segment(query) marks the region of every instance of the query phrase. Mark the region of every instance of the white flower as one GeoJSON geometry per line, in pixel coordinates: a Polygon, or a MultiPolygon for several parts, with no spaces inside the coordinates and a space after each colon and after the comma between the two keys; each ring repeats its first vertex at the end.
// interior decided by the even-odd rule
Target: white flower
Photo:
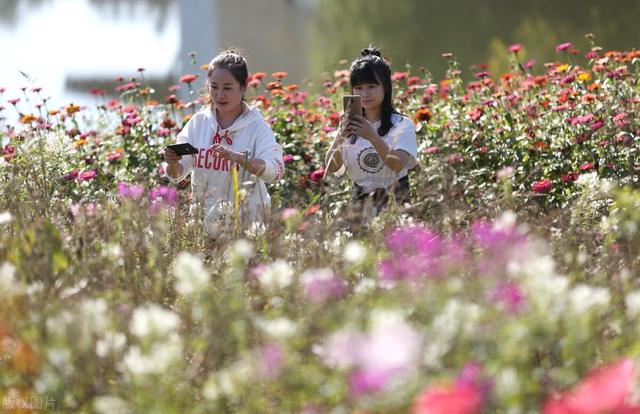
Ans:
{"type": "Polygon", "coordinates": [[[60,294],[60,299],[64,299],[73,295],[74,295],[79,292],[83,289],[88,285],[88,280],[86,279],[82,279],[75,285],[71,287],[64,289],[60,294]]]}
{"type": "Polygon", "coordinates": [[[180,318],[174,313],[165,309],[158,305],[153,303],[149,303],[135,309],[130,326],[131,332],[138,337],[143,338],[152,335],[163,337],[178,329],[180,322],[180,318]]]}
{"type": "Polygon", "coordinates": [[[577,185],[582,186],[586,188],[593,189],[598,187],[599,181],[597,172],[590,172],[592,173],[581,174],[575,182],[577,185]]]}
{"type": "Polygon", "coordinates": [[[513,228],[516,224],[517,218],[516,214],[512,211],[509,210],[502,213],[501,216],[496,219],[493,224],[493,229],[497,231],[504,230],[509,230],[513,228]]]}
{"type": "Polygon", "coordinates": [[[96,343],[96,354],[100,357],[105,357],[111,353],[116,353],[121,351],[126,343],[126,337],[123,333],[119,332],[113,332],[109,331],[105,333],[105,334],[103,339],[99,339],[96,343]]]}
{"type": "Polygon", "coordinates": [[[640,315],[640,291],[636,290],[626,295],[625,300],[626,309],[628,317],[636,317],[640,315]]]}
{"type": "Polygon", "coordinates": [[[338,368],[345,369],[352,367],[357,361],[358,355],[363,339],[363,335],[360,331],[351,327],[347,327],[333,333],[322,345],[315,348],[314,352],[320,356],[327,365],[338,368]]]}
{"type": "Polygon", "coordinates": [[[287,287],[291,284],[294,272],[292,267],[285,261],[281,259],[279,259],[269,265],[258,275],[258,279],[262,286],[268,289],[273,290],[282,289],[287,287]]]}
{"type": "Polygon", "coordinates": [[[95,333],[101,333],[105,331],[109,319],[107,314],[108,308],[106,300],[102,298],[90,299],[82,301],[79,307],[79,311],[77,317],[78,320],[81,324],[81,329],[83,329],[83,334],[88,335],[95,333]]]}
{"type": "Polygon", "coordinates": [[[355,287],[353,292],[359,295],[365,295],[370,293],[374,291],[377,287],[377,283],[375,279],[366,277],[363,277],[355,287]]]}
{"type": "Polygon", "coordinates": [[[254,253],[253,245],[248,241],[244,239],[239,239],[234,242],[227,251],[229,257],[231,261],[247,261],[253,257],[254,253]]]}
{"type": "Polygon", "coordinates": [[[114,396],[99,396],[94,399],[94,409],[97,414],[128,414],[133,412],[126,401],[114,396]]]}
{"type": "Polygon", "coordinates": [[[343,255],[345,260],[356,265],[360,264],[366,259],[367,253],[367,249],[358,241],[349,241],[345,246],[343,255]]]}
{"type": "Polygon", "coordinates": [[[11,296],[15,295],[20,294],[24,291],[22,284],[15,280],[14,276],[15,272],[15,268],[10,262],[4,262],[0,267],[0,297],[7,296],[11,296]]]}
{"type": "Polygon", "coordinates": [[[289,319],[284,317],[273,319],[256,319],[256,325],[268,335],[274,338],[278,339],[282,339],[290,337],[297,333],[297,326],[294,322],[289,319]]]}
{"type": "Polygon", "coordinates": [[[506,399],[510,397],[518,394],[520,385],[520,381],[517,372],[514,368],[510,367],[506,367],[500,371],[495,375],[495,379],[496,383],[495,390],[496,392],[502,399],[506,399]]]}
{"type": "Polygon", "coordinates": [[[580,315],[590,311],[598,307],[605,307],[609,305],[610,299],[610,293],[606,288],[594,287],[582,284],[572,288],[569,295],[569,299],[572,308],[577,315],[580,315]]]}
{"type": "Polygon", "coordinates": [[[13,217],[10,212],[6,211],[7,212],[0,213],[0,225],[3,225],[8,223],[12,221],[13,219],[13,217]]]}
{"type": "Polygon", "coordinates": [[[204,268],[202,260],[199,257],[187,252],[180,252],[174,261],[174,273],[177,281],[175,287],[177,292],[186,296],[191,295],[201,290],[206,287],[210,280],[208,271],[204,268]]]}
{"type": "Polygon", "coordinates": [[[135,375],[160,374],[166,374],[166,371],[174,364],[178,362],[182,359],[182,341],[177,333],[173,333],[163,340],[154,342],[151,346],[148,353],[143,353],[140,347],[136,346],[132,346],[124,357],[123,362],[126,369],[131,373],[135,375]]]}

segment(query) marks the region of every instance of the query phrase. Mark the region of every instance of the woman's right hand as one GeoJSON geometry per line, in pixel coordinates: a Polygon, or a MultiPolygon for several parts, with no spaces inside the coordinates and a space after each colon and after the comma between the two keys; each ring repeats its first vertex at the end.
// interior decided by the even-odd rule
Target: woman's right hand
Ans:
{"type": "Polygon", "coordinates": [[[164,151],[164,157],[165,161],[169,164],[177,164],[182,157],[182,156],[177,155],[176,152],[169,148],[165,148],[164,151]]]}
{"type": "Polygon", "coordinates": [[[349,120],[346,114],[342,113],[339,119],[338,134],[338,136],[344,138],[348,137],[349,133],[347,131],[349,124],[349,120]]]}

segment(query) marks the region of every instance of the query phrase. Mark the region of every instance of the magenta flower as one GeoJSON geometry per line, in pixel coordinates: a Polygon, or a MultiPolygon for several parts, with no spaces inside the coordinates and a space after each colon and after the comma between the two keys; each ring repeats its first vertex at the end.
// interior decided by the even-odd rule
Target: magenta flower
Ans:
{"type": "Polygon", "coordinates": [[[118,194],[120,197],[137,199],[144,193],[144,189],[140,186],[134,185],[129,185],[123,182],[118,183],[118,194]]]}
{"type": "Polygon", "coordinates": [[[531,186],[532,190],[536,193],[545,193],[549,192],[552,188],[553,186],[552,182],[548,179],[544,179],[539,181],[534,182],[531,186]]]}
{"type": "Polygon", "coordinates": [[[375,371],[355,370],[350,374],[348,379],[350,395],[354,398],[358,398],[366,394],[375,393],[383,390],[391,376],[390,373],[383,371],[375,371]]]}
{"type": "Polygon", "coordinates": [[[149,194],[149,197],[152,203],[152,207],[162,204],[166,206],[172,206],[176,203],[177,195],[177,189],[164,186],[159,187],[151,190],[149,194]]]}
{"type": "Polygon", "coordinates": [[[561,52],[566,51],[572,48],[573,47],[572,43],[566,42],[568,43],[563,43],[556,46],[556,52],[561,52]]]}
{"type": "Polygon", "coordinates": [[[511,313],[516,313],[520,311],[524,305],[525,299],[525,294],[515,282],[509,282],[497,285],[491,293],[491,299],[500,305],[506,310],[511,313]]]}

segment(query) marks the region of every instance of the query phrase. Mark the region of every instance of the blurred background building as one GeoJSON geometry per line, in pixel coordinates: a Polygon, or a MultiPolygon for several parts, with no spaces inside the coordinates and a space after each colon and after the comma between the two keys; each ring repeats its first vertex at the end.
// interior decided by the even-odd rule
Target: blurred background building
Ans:
{"type": "Polygon", "coordinates": [[[6,88],[4,99],[20,96],[20,87],[40,86],[52,99],[52,105],[69,103],[91,104],[95,99],[87,91],[94,87],[113,90],[116,76],[135,77],[137,67],[145,68],[144,74],[161,96],[183,73],[205,73],[198,68],[224,47],[241,49],[247,57],[252,71],[288,71],[290,82],[319,79],[320,73],[341,67],[340,60],[352,60],[369,42],[378,45],[391,60],[396,70],[404,70],[406,64],[425,67],[437,80],[443,76],[447,66],[440,54],[451,51],[459,58],[467,77],[472,73],[467,68],[484,62],[495,75],[506,69],[508,44],[523,43],[522,59],[536,59],[538,69],[543,71],[543,63],[556,58],[554,46],[562,42],[572,42],[582,56],[589,46],[584,35],[590,32],[596,34],[596,42],[606,49],[632,49],[640,46],[640,3],[636,0],[537,0],[533,2],[515,2],[508,0],[234,0],[0,0],[0,87],[6,88]],[[192,65],[189,54],[196,52],[196,65],[192,65]]]}

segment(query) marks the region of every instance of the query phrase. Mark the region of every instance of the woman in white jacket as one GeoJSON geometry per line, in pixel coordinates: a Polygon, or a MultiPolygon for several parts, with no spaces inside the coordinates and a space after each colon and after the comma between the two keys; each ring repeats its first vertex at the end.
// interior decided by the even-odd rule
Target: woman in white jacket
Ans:
{"type": "Polygon", "coordinates": [[[231,168],[237,168],[239,180],[248,180],[246,172],[254,178],[254,184],[250,186],[241,209],[242,221],[249,222],[265,219],[269,215],[270,199],[265,182],[273,183],[281,179],[284,173],[283,153],[270,127],[257,109],[248,105],[244,100],[244,94],[247,88],[248,71],[245,59],[234,51],[225,51],[216,56],[209,64],[207,78],[210,103],[191,118],[177,137],[177,143],[189,143],[198,150],[198,154],[181,157],[169,148],[165,149],[164,156],[167,163],[166,174],[173,182],[179,182],[192,172],[192,193],[202,205],[205,213],[205,228],[211,237],[217,237],[220,222],[233,214],[233,193],[231,168]]]}

